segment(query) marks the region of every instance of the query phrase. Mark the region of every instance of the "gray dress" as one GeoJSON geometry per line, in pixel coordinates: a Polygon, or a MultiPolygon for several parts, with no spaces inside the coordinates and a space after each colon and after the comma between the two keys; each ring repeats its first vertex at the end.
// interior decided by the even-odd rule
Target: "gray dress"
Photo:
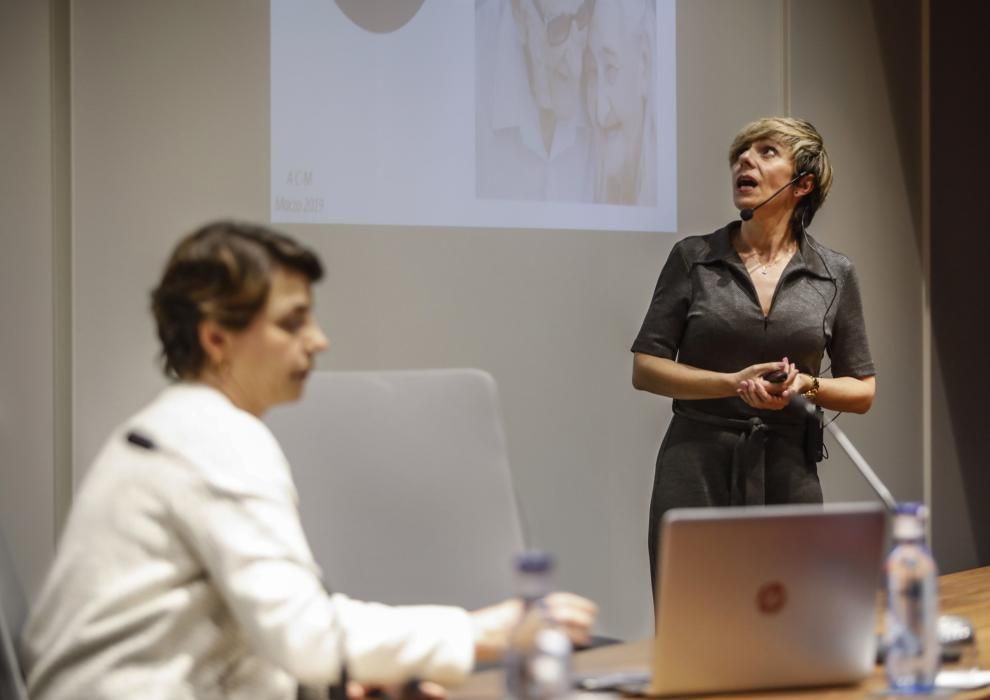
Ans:
{"type": "MultiPolygon", "coordinates": [[[[777,361],[786,356],[803,373],[819,376],[824,354],[828,352],[832,376],[870,377],[875,373],[868,346],[858,284],[851,260],[826,248],[805,233],[799,236],[799,248],[781,274],[768,315],[763,313],[756,290],[731,241],[741,225],[735,221],[710,235],[689,237],[676,243],[659,277],[654,296],[631,351],[674,360],[699,368],[729,373],[757,363],[777,361]]],[[[651,579],[655,582],[661,516],[670,508],[760,504],[822,502],[816,462],[805,454],[809,422],[796,408],[777,411],[754,409],[737,397],[708,400],[674,400],[674,414],[658,453],[650,512],[649,541],[651,579]]]]}

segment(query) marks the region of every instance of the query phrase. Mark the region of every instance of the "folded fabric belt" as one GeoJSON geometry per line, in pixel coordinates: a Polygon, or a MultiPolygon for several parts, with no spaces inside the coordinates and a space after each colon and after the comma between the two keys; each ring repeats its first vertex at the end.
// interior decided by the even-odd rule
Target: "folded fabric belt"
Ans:
{"type": "Polygon", "coordinates": [[[684,406],[680,401],[673,401],[673,413],[686,419],[718,427],[738,434],[733,453],[730,481],[730,505],[763,505],[765,501],[765,451],[767,436],[770,432],[778,434],[799,437],[804,435],[806,428],[805,423],[768,423],[758,417],[751,417],[747,419],[735,419],[715,415],[684,406]]]}

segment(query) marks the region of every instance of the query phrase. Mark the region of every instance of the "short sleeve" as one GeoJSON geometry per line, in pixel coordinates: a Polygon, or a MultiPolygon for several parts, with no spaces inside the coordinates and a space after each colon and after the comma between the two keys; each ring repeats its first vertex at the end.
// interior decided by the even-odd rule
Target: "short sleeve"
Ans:
{"type": "Polygon", "coordinates": [[[833,377],[846,377],[865,378],[876,374],[869,348],[858,279],[854,269],[850,262],[838,283],[837,309],[830,343],[828,350],[831,361],[831,372],[833,377]]]}
{"type": "Polygon", "coordinates": [[[675,360],[683,334],[691,299],[690,268],[684,256],[682,244],[678,243],[673,248],[661,272],[648,310],[639,333],[632,346],[630,351],[675,360]]]}

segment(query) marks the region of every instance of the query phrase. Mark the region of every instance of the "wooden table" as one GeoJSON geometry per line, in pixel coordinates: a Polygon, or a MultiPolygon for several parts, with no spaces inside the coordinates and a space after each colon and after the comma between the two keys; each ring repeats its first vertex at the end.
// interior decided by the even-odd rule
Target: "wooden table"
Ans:
{"type": "MultiPolygon", "coordinates": [[[[941,613],[964,615],[975,627],[981,669],[990,669],[990,566],[941,576],[940,579],[941,613]]],[[[588,650],[575,655],[575,671],[588,672],[630,670],[649,668],[652,640],[642,640],[588,650]]],[[[718,696],[691,696],[695,698],[727,697],[736,700],[746,700],[754,698],[771,698],[775,700],[786,698],[813,698],[817,700],[848,700],[853,698],[886,697],[878,694],[887,686],[882,666],[878,666],[871,677],[858,685],[809,689],[736,693],[718,696]]],[[[501,670],[475,673],[464,685],[451,692],[451,700],[494,700],[503,698],[503,682],[501,670]]],[[[969,700],[975,698],[990,698],[990,687],[951,695],[954,700],[969,700]]],[[[593,697],[602,700],[616,696],[606,693],[595,693],[593,697]]],[[[593,694],[582,694],[583,698],[591,698],[593,694]]]]}

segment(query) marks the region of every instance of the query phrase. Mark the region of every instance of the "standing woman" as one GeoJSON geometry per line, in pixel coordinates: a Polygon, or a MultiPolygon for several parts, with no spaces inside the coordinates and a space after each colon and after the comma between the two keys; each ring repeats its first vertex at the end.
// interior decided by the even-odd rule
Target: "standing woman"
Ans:
{"type": "Polygon", "coordinates": [[[736,134],[729,151],[733,201],[742,218],[708,235],[688,237],[675,244],[661,272],[649,309],[634,345],[633,387],[673,398],[673,416],[658,455],[650,512],[649,545],[652,582],[656,588],[658,534],[662,515],[671,508],[755,504],[820,503],[823,499],[817,471],[821,433],[820,421],[810,420],[789,401],[799,393],[822,409],[865,414],[875,395],[874,366],[869,352],[857,279],[850,259],[815,242],[806,230],[831,187],[832,170],[821,136],[808,121],[779,117],[756,120],[736,134]],[[823,354],[828,353],[831,377],[821,377],[823,354]]]}

